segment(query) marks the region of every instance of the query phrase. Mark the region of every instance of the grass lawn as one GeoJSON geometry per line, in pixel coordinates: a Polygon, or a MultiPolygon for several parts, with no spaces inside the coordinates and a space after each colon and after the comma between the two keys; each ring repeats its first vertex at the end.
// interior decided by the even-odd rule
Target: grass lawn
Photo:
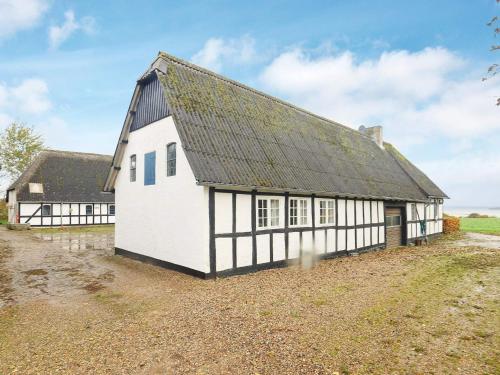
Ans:
{"type": "Polygon", "coordinates": [[[99,225],[77,226],[67,226],[47,228],[32,228],[31,230],[35,232],[48,233],[60,233],[65,232],[80,233],[89,232],[93,233],[110,232],[114,231],[114,224],[107,225],[99,225]]]}
{"type": "Polygon", "coordinates": [[[500,218],[461,218],[460,221],[461,230],[467,232],[475,232],[489,234],[500,235],[500,218]]]}

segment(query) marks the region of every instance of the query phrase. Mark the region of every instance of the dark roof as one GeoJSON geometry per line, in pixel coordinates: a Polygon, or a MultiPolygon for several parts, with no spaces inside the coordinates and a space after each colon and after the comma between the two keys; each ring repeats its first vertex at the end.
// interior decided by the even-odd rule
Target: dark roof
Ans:
{"type": "MultiPolygon", "coordinates": [[[[173,116],[185,153],[198,183],[204,185],[217,185],[363,197],[409,200],[427,200],[427,195],[400,166],[387,150],[382,149],[368,137],[353,129],[301,109],[280,100],[164,53],[160,53],[142,79],[156,74],[163,86],[166,102],[173,116]]],[[[123,154],[121,141],[115,154],[114,165],[119,166],[123,154]]],[[[126,119],[120,140],[126,139],[130,120],[126,119]]],[[[111,169],[106,186],[111,189],[115,178],[111,169]]],[[[140,92],[137,87],[131,105],[132,112],[140,92]]]]}
{"type": "Polygon", "coordinates": [[[103,192],[103,186],[112,160],[112,156],[95,154],[49,150],[43,150],[23,173],[7,190],[17,190],[16,200],[20,201],[53,202],[114,202],[114,194],[103,192]],[[43,194],[29,192],[29,183],[43,183],[43,194]]]}
{"type": "Polygon", "coordinates": [[[400,166],[412,179],[428,196],[434,197],[445,198],[449,198],[431,179],[413,164],[392,145],[392,144],[385,142],[384,147],[394,158],[400,166]]]}

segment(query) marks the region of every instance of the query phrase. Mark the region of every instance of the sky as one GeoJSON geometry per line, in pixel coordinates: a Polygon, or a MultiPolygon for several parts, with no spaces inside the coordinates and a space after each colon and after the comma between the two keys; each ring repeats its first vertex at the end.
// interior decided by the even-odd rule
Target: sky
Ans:
{"type": "Polygon", "coordinates": [[[112,1],[0,0],[0,131],[13,121],[25,122],[43,135],[47,147],[56,149],[113,154],[136,81],[161,50],[195,63],[355,129],[361,126],[383,125],[384,140],[392,143],[441,187],[452,199],[444,204],[452,206],[500,206],[500,108],[494,104],[500,95],[500,77],[482,81],[489,66],[499,60],[500,51],[491,52],[490,47],[497,41],[487,22],[500,12],[500,6],[495,0],[387,1],[158,1],[136,2],[112,1]]]}

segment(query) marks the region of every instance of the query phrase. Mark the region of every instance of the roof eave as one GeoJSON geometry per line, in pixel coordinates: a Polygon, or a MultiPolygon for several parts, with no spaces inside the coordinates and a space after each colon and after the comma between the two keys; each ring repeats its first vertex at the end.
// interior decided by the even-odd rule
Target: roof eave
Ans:
{"type": "Polygon", "coordinates": [[[221,187],[234,190],[238,189],[251,191],[254,190],[285,193],[285,192],[299,194],[310,195],[314,194],[334,197],[357,198],[372,200],[381,200],[404,201],[419,202],[426,203],[426,199],[396,197],[392,197],[369,195],[352,194],[328,191],[316,191],[297,189],[289,189],[273,187],[255,186],[250,186],[231,184],[212,182],[197,182],[197,185],[209,187],[221,187]]]}

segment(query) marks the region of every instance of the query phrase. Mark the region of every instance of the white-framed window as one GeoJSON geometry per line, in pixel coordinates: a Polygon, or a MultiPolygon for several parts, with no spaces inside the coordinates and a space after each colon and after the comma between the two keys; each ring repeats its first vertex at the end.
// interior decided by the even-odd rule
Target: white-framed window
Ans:
{"type": "Polygon", "coordinates": [[[257,200],[257,224],[258,228],[276,227],[279,226],[279,199],[274,199],[262,198],[257,200]]]}
{"type": "Polygon", "coordinates": [[[333,224],[335,219],[334,218],[334,213],[335,215],[334,208],[334,200],[320,200],[319,203],[320,224],[333,224]]]}
{"type": "Polygon", "coordinates": [[[302,225],[307,225],[308,221],[308,210],[307,199],[296,199],[290,199],[289,218],[289,226],[302,225]]]}
{"type": "Polygon", "coordinates": [[[280,225],[280,203],[279,199],[261,198],[257,200],[257,228],[267,228],[276,227],[280,225]]]}
{"type": "Polygon", "coordinates": [[[93,205],[86,205],[85,207],[86,215],[93,215],[93,205]]]}

